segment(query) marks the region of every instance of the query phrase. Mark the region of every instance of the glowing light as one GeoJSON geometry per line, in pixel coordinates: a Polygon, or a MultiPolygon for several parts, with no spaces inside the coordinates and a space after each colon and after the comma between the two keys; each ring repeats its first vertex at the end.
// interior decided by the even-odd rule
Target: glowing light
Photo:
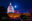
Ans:
{"type": "Polygon", "coordinates": [[[16,4],[15,7],[16,9],[16,4]]]}

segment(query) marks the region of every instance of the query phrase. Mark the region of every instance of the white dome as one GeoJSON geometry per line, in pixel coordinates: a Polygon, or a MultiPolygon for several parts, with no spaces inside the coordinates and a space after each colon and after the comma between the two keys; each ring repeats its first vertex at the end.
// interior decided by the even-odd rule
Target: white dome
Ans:
{"type": "Polygon", "coordinates": [[[7,9],[7,13],[12,13],[10,12],[14,13],[14,9],[11,3],[10,4],[7,9]]]}

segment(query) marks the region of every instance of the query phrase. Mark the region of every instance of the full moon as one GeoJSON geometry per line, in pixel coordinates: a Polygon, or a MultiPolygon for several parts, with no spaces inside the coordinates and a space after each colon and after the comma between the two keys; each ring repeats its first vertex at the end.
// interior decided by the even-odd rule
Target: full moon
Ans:
{"type": "Polygon", "coordinates": [[[15,7],[16,9],[16,6],[15,7]]]}

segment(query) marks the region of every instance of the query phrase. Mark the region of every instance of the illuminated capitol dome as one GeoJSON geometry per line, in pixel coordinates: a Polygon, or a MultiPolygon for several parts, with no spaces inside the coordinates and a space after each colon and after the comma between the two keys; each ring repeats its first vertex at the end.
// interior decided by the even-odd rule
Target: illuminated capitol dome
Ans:
{"type": "Polygon", "coordinates": [[[11,3],[10,3],[7,9],[7,13],[14,13],[14,9],[11,3]]]}

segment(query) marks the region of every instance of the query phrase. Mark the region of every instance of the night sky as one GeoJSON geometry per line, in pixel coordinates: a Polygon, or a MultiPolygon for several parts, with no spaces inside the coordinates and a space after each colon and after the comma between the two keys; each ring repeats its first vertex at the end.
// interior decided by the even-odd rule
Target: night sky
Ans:
{"type": "MultiPolygon", "coordinates": [[[[30,0],[0,0],[0,6],[5,6],[6,9],[8,7],[10,2],[12,3],[13,7],[16,5],[18,7],[14,8],[20,10],[25,9],[24,13],[25,12],[29,11],[28,10],[28,9],[32,9],[32,5],[31,7],[32,3],[32,1],[30,0]]],[[[22,10],[22,12],[23,12],[23,11],[22,10]]]]}

